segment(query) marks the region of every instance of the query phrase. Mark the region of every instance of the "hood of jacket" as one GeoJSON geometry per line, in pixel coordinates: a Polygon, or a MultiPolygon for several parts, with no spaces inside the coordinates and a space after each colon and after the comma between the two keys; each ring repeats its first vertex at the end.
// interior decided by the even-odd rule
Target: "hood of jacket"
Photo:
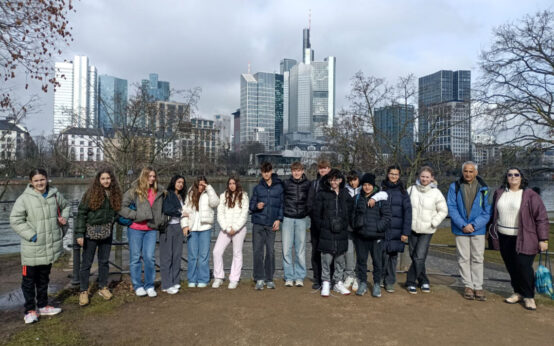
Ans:
{"type": "Polygon", "coordinates": [[[435,188],[438,188],[438,182],[435,180],[431,181],[431,183],[426,186],[423,186],[421,183],[419,179],[417,179],[415,185],[418,190],[423,193],[435,188]]]}
{"type": "Polygon", "coordinates": [[[345,186],[351,197],[353,197],[358,194],[361,190],[361,186],[356,187],[358,188],[354,188],[349,184],[347,182],[345,186]]]}
{"type": "MultiPolygon", "coordinates": [[[[44,198],[40,192],[35,191],[31,184],[28,184],[26,189],[24,190],[23,194],[31,196],[44,198]]],[[[49,186],[46,199],[58,193],[58,191],[56,187],[49,186]]]]}
{"type": "MultiPolygon", "coordinates": [[[[323,188],[322,186],[323,191],[333,192],[333,190],[328,179],[324,179],[323,182],[323,188]]],[[[346,184],[343,178],[342,181],[339,186],[339,191],[343,190],[345,188],[346,184]]]]}

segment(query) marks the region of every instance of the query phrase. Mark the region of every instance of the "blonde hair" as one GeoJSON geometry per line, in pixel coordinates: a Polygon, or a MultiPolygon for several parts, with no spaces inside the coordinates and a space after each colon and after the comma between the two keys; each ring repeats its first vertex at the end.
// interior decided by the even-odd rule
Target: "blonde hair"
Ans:
{"type": "MultiPolygon", "coordinates": [[[[152,172],[157,173],[151,166],[148,166],[143,168],[138,179],[137,186],[135,190],[136,197],[137,195],[142,202],[148,198],[148,191],[150,187],[148,181],[149,174],[152,172]]],[[[154,193],[157,193],[158,187],[157,180],[157,176],[153,187],[154,193]]]]}

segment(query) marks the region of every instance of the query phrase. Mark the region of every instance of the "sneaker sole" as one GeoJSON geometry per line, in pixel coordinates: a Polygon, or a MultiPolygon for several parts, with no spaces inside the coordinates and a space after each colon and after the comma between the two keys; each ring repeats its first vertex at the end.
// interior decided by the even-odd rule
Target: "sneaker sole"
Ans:
{"type": "Polygon", "coordinates": [[[41,313],[38,315],[43,316],[53,316],[58,314],[62,312],[60,311],[61,312],[53,313],[41,313]]]}
{"type": "Polygon", "coordinates": [[[408,291],[409,294],[416,295],[417,293],[417,291],[413,291],[412,293],[412,291],[408,291]]]}

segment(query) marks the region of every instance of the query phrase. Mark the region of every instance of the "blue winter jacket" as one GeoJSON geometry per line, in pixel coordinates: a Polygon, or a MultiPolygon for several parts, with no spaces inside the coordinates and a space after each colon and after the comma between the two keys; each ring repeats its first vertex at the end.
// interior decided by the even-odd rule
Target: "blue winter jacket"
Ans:
{"type": "Polygon", "coordinates": [[[249,209],[252,215],[251,220],[253,224],[256,224],[268,226],[272,226],[276,220],[283,221],[284,191],[283,185],[277,174],[273,173],[271,178],[272,182],[271,186],[268,186],[264,179],[261,179],[259,184],[254,187],[250,202],[249,209]],[[256,207],[259,202],[264,202],[264,208],[260,210],[256,207]]]}
{"type": "Polygon", "coordinates": [[[388,181],[383,181],[383,191],[387,192],[388,195],[388,199],[392,213],[392,218],[390,226],[390,229],[385,232],[385,241],[383,245],[385,250],[389,253],[400,252],[404,252],[405,245],[401,240],[402,235],[408,236],[411,234],[412,216],[412,208],[409,194],[408,194],[400,183],[394,184],[388,181]]]}
{"type": "Polygon", "coordinates": [[[488,187],[481,177],[476,178],[479,184],[477,194],[473,202],[469,219],[467,215],[463,193],[461,186],[463,181],[463,177],[457,181],[453,182],[450,186],[447,197],[447,202],[450,218],[451,216],[451,227],[453,235],[462,236],[484,235],[486,232],[486,226],[491,216],[490,192],[488,187]],[[468,224],[472,224],[475,231],[472,233],[465,233],[461,230],[468,224]]]}

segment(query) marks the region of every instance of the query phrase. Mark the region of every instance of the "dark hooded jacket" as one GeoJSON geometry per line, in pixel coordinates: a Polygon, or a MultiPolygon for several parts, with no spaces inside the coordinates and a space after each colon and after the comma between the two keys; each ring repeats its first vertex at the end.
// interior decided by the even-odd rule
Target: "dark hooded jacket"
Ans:
{"type": "Polygon", "coordinates": [[[349,214],[351,207],[352,200],[347,190],[344,188],[344,180],[340,186],[339,194],[332,190],[329,181],[324,178],[321,182],[321,191],[317,194],[312,216],[312,222],[319,230],[319,243],[318,250],[322,252],[338,255],[346,252],[348,248],[348,232],[347,230],[350,219],[349,214]],[[338,233],[333,232],[331,224],[334,219],[342,225],[338,233]]]}
{"type": "Polygon", "coordinates": [[[284,191],[284,216],[288,218],[301,219],[308,215],[308,196],[311,184],[304,173],[301,178],[297,180],[292,177],[292,175],[287,179],[283,181],[284,191]]]}
{"type": "Polygon", "coordinates": [[[388,193],[388,200],[392,214],[390,228],[385,233],[385,239],[384,248],[388,253],[399,252],[403,252],[405,245],[401,240],[401,235],[409,236],[411,232],[412,214],[412,208],[409,194],[407,192],[403,187],[401,181],[395,184],[387,180],[384,180],[381,188],[388,193]]]}
{"type": "Polygon", "coordinates": [[[284,196],[283,191],[284,191],[282,182],[277,174],[273,173],[271,178],[272,182],[271,186],[268,186],[264,179],[261,179],[259,184],[254,187],[251,200],[250,200],[249,209],[252,215],[251,220],[253,224],[256,224],[268,226],[272,226],[276,220],[283,221],[283,206],[284,196]],[[256,207],[259,202],[264,202],[264,208],[260,210],[256,207]]]}
{"type": "Polygon", "coordinates": [[[376,202],[374,207],[371,208],[367,206],[368,201],[379,191],[378,187],[374,187],[374,189],[370,195],[366,197],[363,189],[360,193],[354,209],[353,220],[353,224],[354,232],[357,236],[368,239],[383,239],[391,221],[391,210],[388,201],[382,201],[376,202]]]}

